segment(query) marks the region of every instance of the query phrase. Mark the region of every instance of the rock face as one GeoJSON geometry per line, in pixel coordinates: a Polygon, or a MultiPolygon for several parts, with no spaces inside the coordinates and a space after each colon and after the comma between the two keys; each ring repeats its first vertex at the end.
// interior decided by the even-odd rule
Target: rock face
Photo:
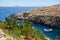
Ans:
{"type": "Polygon", "coordinates": [[[16,40],[18,39],[10,35],[3,32],[3,29],[0,29],[0,40],[16,40]]]}
{"type": "Polygon", "coordinates": [[[0,40],[6,40],[5,34],[2,30],[1,28],[0,30],[0,40]]]}
{"type": "Polygon", "coordinates": [[[42,8],[38,8],[24,12],[21,12],[14,14],[13,18],[14,17],[20,19],[28,19],[34,22],[42,24],[51,26],[58,27],[60,28],[60,4],[52,6],[42,8]]]}

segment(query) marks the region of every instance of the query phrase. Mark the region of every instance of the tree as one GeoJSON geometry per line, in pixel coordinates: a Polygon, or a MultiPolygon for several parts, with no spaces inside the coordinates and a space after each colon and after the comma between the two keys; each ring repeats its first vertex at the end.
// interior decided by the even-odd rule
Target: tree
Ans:
{"type": "Polygon", "coordinates": [[[28,20],[23,20],[21,24],[21,29],[20,27],[21,31],[21,35],[22,34],[26,36],[30,36],[32,32],[32,22],[31,22],[28,20]]]}
{"type": "Polygon", "coordinates": [[[41,31],[34,28],[32,28],[32,22],[28,20],[23,20],[20,27],[22,28],[20,28],[21,30],[21,34],[25,36],[26,38],[31,37],[35,37],[36,39],[39,38],[43,40],[45,40],[45,38],[42,32],[41,31]]]}
{"type": "Polygon", "coordinates": [[[8,18],[6,18],[5,23],[6,24],[8,29],[13,29],[14,27],[18,27],[17,19],[14,19],[10,17],[8,18]]]}

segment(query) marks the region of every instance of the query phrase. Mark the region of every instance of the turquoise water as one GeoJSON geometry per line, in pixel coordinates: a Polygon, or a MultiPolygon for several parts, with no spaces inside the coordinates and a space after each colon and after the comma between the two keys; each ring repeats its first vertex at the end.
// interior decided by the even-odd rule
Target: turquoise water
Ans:
{"type": "Polygon", "coordinates": [[[56,28],[54,28],[47,26],[42,25],[38,24],[33,24],[34,27],[40,30],[47,36],[53,39],[55,39],[56,35],[60,36],[60,29],[56,28]],[[44,29],[53,29],[53,30],[49,32],[50,31],[44,31],[44,29]]]}
{"type": "MultiPolygon", "coordinates": [[[[2,20],[6,19],[4,18],[10,15],[17,12],[20,12],[33,9],[34,8],[38,8],[36,7],[0,7],[0,19],[2,20]]],[[[45,26],[38,24],[33,23],[33,26],[38,29],[42,31],[45,35],[54,39],[56,36],[56,35],[60,36],[60,29],[56,28],[48,27],[50,26],[45,26]],[[44,31],[44,29],[52,29],[52,31],[48,32],[49,31],[44,31]]]]}

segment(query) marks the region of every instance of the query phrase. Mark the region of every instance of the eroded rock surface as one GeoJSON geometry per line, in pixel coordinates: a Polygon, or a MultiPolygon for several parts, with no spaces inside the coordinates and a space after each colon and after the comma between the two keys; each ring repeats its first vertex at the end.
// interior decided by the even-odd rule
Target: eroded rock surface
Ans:
{"type": "Polygon", "coordinates": [[[20,19],[28,19],[34,22],[47,25],[51,26],[58,27],[60,28],[60,4],[52,6],[42,8],[38,8],[31,10],[23,12],[18,12],[20,13],[12,14],[14,15],[10,17],[14,17],[20,19]]]}
{"type": "Polygon", "coordinates": [[[0,40],[6,40],[6,38],[5,34],[2,30],[1,28],[0,31],[0,40]]]}

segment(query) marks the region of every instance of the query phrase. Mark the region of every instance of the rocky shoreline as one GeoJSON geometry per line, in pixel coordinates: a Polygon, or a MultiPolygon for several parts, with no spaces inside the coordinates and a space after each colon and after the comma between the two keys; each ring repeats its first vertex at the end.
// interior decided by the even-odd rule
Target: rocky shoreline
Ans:
{"type": "Polygon", "coordinates": [[[39,8],[31,10],[25,12],[21,12],[11,15],[11,17],[21,19],[27,19],[40,24],[48,25],[54,27],[60,28],[60,4],[52,6],[49,7],[39,8]]]}

